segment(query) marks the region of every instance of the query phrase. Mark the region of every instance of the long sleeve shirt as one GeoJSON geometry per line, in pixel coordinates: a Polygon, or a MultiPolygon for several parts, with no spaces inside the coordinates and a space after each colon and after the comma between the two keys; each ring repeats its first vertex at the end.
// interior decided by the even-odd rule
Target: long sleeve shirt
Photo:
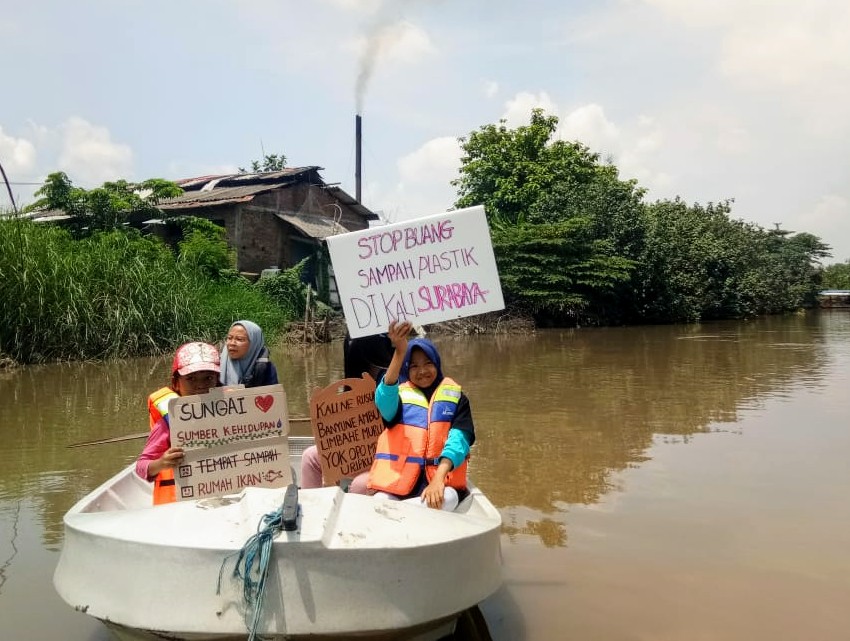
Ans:
{"type": "Polygon", "coordinates": [[[150,481],[152,478],[148,476],[148,468],[151,461],[158,459],[171,447],[170,440],[170,431],[168,423],[165,418],[161,418],[153,427],[143,450],[137,460],[135,470],[138,476],[143,479],[150,481]]]}
{"type": "MultiPolygon", "coordinates": [[[[445,444],[439,458],[447,458],[452,462],[453,468],[460,466],[467,457],[475,438],[470,405],[467,397],[462,392],[445,444]]],[[[400,421],[402,409],[399,392],[399,384],[387,385],[382,378],[375,392],[375,402],[384,420],[390,428],[400,421]]]]}

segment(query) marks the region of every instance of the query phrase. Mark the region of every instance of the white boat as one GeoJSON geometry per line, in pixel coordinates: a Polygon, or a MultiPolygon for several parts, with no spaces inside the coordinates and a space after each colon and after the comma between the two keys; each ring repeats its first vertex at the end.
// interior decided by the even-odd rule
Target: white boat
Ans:
{"type": "MultiPolygon", "coordinates": [[[[438,639],[452,634],[461,615],[497,590],[501,583],[500,514],[480,491],[474,487],[453,513],[348,493],[332,487],[298,491],[297,530],[280,532],[273,541],[263,602],[255,631],[263,639],[284,640],[306,638],[438,639]]],[[[70,606],[104,622],[119,639],[154,639],[207,640],[244,639],[248,635],[242,582],[231,578],[234,556],[257,530],[263,516],[280,509],[286,489],[247,488],[237,495],[152,506],[151,485],[138,477],[132,464],[76,503],[64,517],[64,544],[54,578],[55,589],[70,606]],[[217,589],[223,561],[225,567],[219,595],[217,589]]],[[[290,457],[293,469],[300,470],[300,451],[313,439],[290,437],[290,457]]]]}

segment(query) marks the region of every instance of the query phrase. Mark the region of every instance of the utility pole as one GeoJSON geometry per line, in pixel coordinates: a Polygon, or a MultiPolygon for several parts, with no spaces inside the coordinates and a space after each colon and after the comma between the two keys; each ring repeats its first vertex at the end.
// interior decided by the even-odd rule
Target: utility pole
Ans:
{"type": "Polygon", "coordinates": [[[12,206],[14,212],[17,216],[18,211],[11,188],[11,186],[4,169],[3,168],[2,163],[0,163],[0,172],[5,183],[12,206]]]}

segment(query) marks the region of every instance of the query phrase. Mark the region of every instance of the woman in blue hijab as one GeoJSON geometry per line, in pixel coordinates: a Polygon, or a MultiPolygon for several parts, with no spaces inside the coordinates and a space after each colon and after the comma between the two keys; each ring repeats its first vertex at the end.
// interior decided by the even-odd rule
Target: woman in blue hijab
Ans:
{"type": "Polygon", "coordinates": [[[379,436],[375,455],[368,479],[368,488],[375,491],[377,496],[392,500],[409,500],[431,508],[452,511],[467,493],[466,472],[469,451],[475,436],[469,401],[460,384],[443,374],[439,352],[432,342],[423,338],[408,339],[412,323],[392,321],[387,332],[394,347],[393,357],[375,392],[375,403],[387,427],[379,436]]]}
{"type": "Polygon", "coordinates": [[[262,330],[256,323],[246,320],[240,320],[232,323],[225,340],[225,348],[222,352],[220,378],[222,385],[232,385],[243,384],[246,388],[277,384],[278,378],[276,369],[269,357],[269,351],[265,343],[262,330]]]}

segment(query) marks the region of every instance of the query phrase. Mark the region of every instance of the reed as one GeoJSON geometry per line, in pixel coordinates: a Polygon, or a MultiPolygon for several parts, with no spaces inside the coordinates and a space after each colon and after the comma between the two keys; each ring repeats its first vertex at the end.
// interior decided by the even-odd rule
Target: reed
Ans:
{"type": "Polygon", "coordinates": [[[187,340],[220,340],[233,320],[247,317],[258,322],[272,339],[296,313],[285,309],[241,278],[215,281],[179,263],[174,254],[157,239],[119,231],[98,234],[77,241],[61,228],[8,217],[0,219],[0,351],[20,362],[119,358],[164,352],[187,340]]]}

